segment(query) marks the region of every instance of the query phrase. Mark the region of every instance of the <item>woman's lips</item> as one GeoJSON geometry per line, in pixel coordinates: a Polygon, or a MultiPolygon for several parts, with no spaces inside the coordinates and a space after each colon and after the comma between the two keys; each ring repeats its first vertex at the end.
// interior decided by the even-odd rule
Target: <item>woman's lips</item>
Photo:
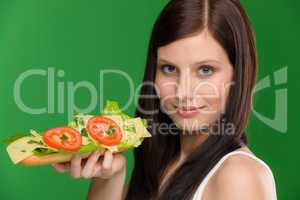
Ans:
{"type": "Polygon", "coordinates": [[[176,109],[176,113],[180,116],[184,118],[190,118],[196,116],[204,106],[200,107],[177,107],[176,109]]]}

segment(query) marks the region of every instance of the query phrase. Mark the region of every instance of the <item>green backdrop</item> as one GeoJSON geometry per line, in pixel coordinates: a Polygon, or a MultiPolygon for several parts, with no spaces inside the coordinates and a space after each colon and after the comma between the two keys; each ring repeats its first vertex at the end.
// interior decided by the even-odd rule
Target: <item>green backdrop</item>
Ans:
{"type": "MultiPolygon", "coordinates": [[[[130,95],[128,89],[128,81],[123,77],[111,75],[106,79],[102,89],[99,84],[99,69],[119,69],[131,75],[135,85],[141,82],[144,69],[147,47],[152,26],[157,16],[167,1],[163,0],[99,1],[85,1],[57,0],[47,1],[29,0],[25,1],[17,0],[0,0],[0,96],[1,113],[0,140],[4,139],[13,133],[20,132],[27,133],[29,129],[34,128],[39,131],[68,122],[68,107],[67,100],[74,97],[76,106],[83,109],[92,101],[87,89],[79,88],[73,97],[68,91],[69,84],[87,81],[97,90],[97,106],[91,109],[91,113],[97,113],[101,106],[100,99],[114,99],[125,104],[130,95]],[[15,82],[22,73],[31,69],[37,69],[42,70],[53,69],[55,73],[53,85],[54,98],[50,100],[49,113],[33,114],[26,113],[17,106],[13,95],[15,82]],[[59,94],[58,87],[62,88],[64,100],[59,94]]],[[[279,199],[295,200],[300,198],[298,178],[300,173],[296,170],[300,162],[298,151],[300,137],[296,128],[296,119],[299,109],[291,108],[298,102],[296,90],[300,87],[296,81],[299,71],[298,53],[300,41],[299,14],[300,2],[295,0],[259,1],[248,1],[244,0],[243,3],[251,18],[257,37],[257,42],[260,65],[258,80],[259,80],[288,65],[288,78],[285,84],[276,85],[273,78],[270,87],[256,94],[255,110],[268,118],[274,118],[275,94],[276,90],[288,88],[288,110],[287,131],[283,133],[262,122],[257,116],[252,115],[248,128],[248,133],[250,140],[250,148],[272,168],[276,180],[279,199]]],[[[0,183],[0,198],[5,200],[76,199],[85,199],[90,180],[81,179],[77,180],[73,179],[67,174],[56,173],[50,166],[29,168],[13,165],[9,159],[4,145],[0,145],[0,154],[1,158],[0,183]]],[[[47,107],[47,76],[33,76],[25,80],[21,88],[21,95],[25,104],[35,108],[47,107]]],[[[132,169],[132,152],[127,152],[128,164],[127,177],[128,182],[132,169]]],[[[134,111],[133,102],[126,111],[132,115],[134,111]]]]}

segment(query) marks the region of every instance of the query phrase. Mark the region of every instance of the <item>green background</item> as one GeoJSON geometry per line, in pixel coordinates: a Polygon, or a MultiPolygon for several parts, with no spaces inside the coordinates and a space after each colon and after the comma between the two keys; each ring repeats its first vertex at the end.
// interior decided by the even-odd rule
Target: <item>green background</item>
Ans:
{"type": "MultiPolygon", "coordinates": [[[[97,113],[101,105],[99,98],[118,100],[121,105],[126,103],[129,96],[128,83],[124,78],[114,75],[106,79],[101,92],[99,84],[99,69],[118,69],[130,74],[135,86],[141,82],[144,69],[147,47],[152,26],[157,16],[167,1],[163,0],[97,1],[54,0],[50,1],[27,0],[0,0],[0,102],[1,114],[0,139],[2,140],[13,133],[20,132],[27,133],[29,129],[34,128],[39,131],[68,122],[67,101],[68,94],[65,86],[64,111],[59,114],[57,94],[54,99],[54,112],[34,115],[22,111],[15,103],[13,93],[14,81],[25,71],[31,69],[46,69],[51,66],[57,71],[62,69],[65,73],[64,77],[55,77],[55,95],[59,83],[66,84],[72,82],[88,81],[95,86],[98,92],[96,96],[98,103],[91,113],[97,113]]],[[[258,81],[284,66],[288,66],[288,83],[280,86],[273,86],[256,94],[255,109],[260,113],[271,118],[274,117],[274,91],[279,88],[288,88],[288,132],[280,133],[263,123],[252,115],[248,128],[251,149],[270,166],[274,173],[277,185],[278,199],[284,199],[293,200],[300,199],[298,166],[300,162],[299,155],[299,141],[300,137],[296,128],[296,121],[299,109],[292,107],[298,102],[297,95],[299,88],[297,78],[299,71],[299,38],[300,32],[298,11],[300,7],[300,2],[295,0],[259,1],[248,1],[244,0],[243,3],[251,18],[257,37],[257,42],[260,66],[258,81]]],[[[0,183],[0,198],[7,200],[25,199],[29,200],[50,199],[85,199],[90,180],[81,179],[74,180],[67,173],[63,174],[57,173],[50,166],[28,168],[13,165],[9,159],[4,145],[0,145],[0,154],[1,158],[0,183]]],[[[47,77],[35,76],[26,80],[22,86],[22,98],[26,104],[36,108],[47,105],[47,77]]],[[[88,91],[84,89],[78,89],[75,96],[77,107],[85,108],[91,100],[88,91]]],[[[126,176],[128,182],[132,169],[132,152],[126,152],[129,163],[126,176]]],[[[130,114],[134,113],[134,103],[125,111],[130,114]]]]}

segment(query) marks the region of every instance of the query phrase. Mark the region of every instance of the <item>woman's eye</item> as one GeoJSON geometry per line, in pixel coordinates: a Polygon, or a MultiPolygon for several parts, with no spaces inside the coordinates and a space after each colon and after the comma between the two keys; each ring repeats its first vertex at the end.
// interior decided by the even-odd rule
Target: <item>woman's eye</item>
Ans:
{"type": "Polygon", "coordinates": [[[160,70],[161,68],[162,72],[167,73],[171,73],[176,72],[176,68],[174,66],[170,65],[164,65],[162,66],[161,66],[160,70]]]}
{"type": "Polygon", "coordinates": [[[214,71],[213,67],[212,67],[208,65],[204,65],[200,67],[199,70],[200,75],[204,76],[208,76],[212,75],[214,71]]]}

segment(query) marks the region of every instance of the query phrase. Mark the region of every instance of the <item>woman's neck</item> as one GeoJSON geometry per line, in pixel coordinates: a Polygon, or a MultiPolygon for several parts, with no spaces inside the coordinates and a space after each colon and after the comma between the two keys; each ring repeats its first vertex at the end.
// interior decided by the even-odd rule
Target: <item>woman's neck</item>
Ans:
{"type": "Polygon", "coordinates": [[[208,134],[204,133],[192,134],[186,133],[182,133],[180,136],[180,143],[181,147],[180,158],[181,161],[185,159],[191,152],[201,145],[202,145],[204,141],[208,138],[208,134]]]}
{"type": "Polygon", "coordinates": [[[168,165],[164,174],[161,178],[162,178],[159,189],[159,194],[161,193],[162,187],[163,189],[165,183],[171,174],[182,164],[185,159],[196,147],[200,145],[208,138],[208,134],[200,133],[202,134],[192,134],[194,135],[182,134],[180,135],[180,139],[181,151],[179,157],[175,158],[177,159],[175,160],[168,164],[168,165]]]}

